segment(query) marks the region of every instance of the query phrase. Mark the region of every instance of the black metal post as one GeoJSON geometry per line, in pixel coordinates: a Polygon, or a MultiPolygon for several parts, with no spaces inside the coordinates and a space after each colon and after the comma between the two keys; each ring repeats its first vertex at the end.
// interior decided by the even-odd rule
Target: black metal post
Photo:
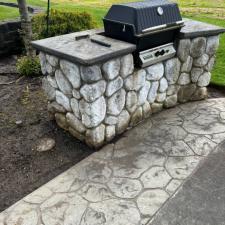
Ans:
{"type": "Polygon", "coordinates": [[[49,34],[49,21],[50,7],[50,0],[48,0],[47,11],[47,15],[46,19],[47,21],[47,28],[46,31],[48,37],[49,34]]]}

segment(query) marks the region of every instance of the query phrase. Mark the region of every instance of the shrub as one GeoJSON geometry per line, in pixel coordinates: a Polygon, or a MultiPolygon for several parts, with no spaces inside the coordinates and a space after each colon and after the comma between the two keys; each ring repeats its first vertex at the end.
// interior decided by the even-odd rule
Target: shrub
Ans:
{"type": "Polygon", "coordinates": [[[74,32],[90,29],[94,28],[95,23],[94,23],[93,19],[89,13],[83,12],[72,12],[55,10],[51,10],[50,12],[49,25],[49,29],[48,36],[46,32],[47,28],[46,21],[46,13],[42,13],[34,16],[32,20],[33,31],[35,40],[36,39],[40,39],[48,37],[56,36],[69,33],[74,32]]]}
{"type": "Polygon", "coordinates": [[[41,68],[39,60],[39,58],[37,57],[32,58],[27,56],[22,56],[24,57],[19,58],[16,65],[18,73],[21,75],[28,76],[37,76],[41,75],[41,68]]]}

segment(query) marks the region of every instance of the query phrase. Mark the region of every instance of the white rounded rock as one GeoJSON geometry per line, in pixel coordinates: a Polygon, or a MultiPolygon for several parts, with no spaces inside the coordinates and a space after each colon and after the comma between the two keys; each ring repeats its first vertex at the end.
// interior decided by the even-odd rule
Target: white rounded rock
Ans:
{"type": "Polygon", "coordinates": [[[190,39],[183,39],[179,40],[178,50],[177,51],[177,55],[180,60],[184,62],[186,61],[189,55],[190,51],[191,43],[190,39]]]}
{"type": "Polygon", "coordinates": [[[204,54],[206,47],[206,38],[202,37],[197,37],[199,38],[195,38],[192,40],[191,49],[190,47],[190,52],[191,56],[195,58],[199,57],[204,54]]]}
{"type": "Polygon", "coordinates": [[[146,102],[148,95],[151,85],[152,84],[148,81],[147,80],[144,86],[144,87],[141,88],[138,95],[138,104],[139,106],[144,104],[146,102]]]}
{"type": "Polygon", "coordinates": [[[191,72],[191,81],[194,83],[196,83],[198,80],[201,74],[203,74],[204,70],[201,68],[193,68],[191,72]]]}
{"type": "Polygon", "coordinates": [[[49,62],[52,67],[56,67],[58,65],[58,61],[59,61],[57,57],[50,55],[46,54],[46,58],[48,62],[49,62]]]}
{"type": "Polygon", "coordinates": [[[82,99],[79,103],[79,107],[81,114],[82,119],[82,123],[88,128],[92,128],[97,126],[104,120],[106,113],[106,105],[104,97],[101,97],[95,101],[91,103],[89,103],[82,99]]]}
{"type": "Polygon", "coordinates": [[[168,87],[168,83],[166,79],[163,77],[159,82],[159,92],[161,92],[161,93],[166,91],[168,87]]]}
{"type": "Polygon", "coordinates": [[[149,92],[148,97],[147,99],[149,103],[153,103],[155,100],[157,95],[157,91],[159,86],[159,82],[158,81],[154,81],[153,83],[152,81],[151,87],[149,92]]]}
{"type": "Polygon", "coordinates": [[[132,54],[128,54],[128,55],[122,57],[121,60],[121,68],[120,73],[123,78],[124,78],[133,73],[134,69],[134,65],[133,58],[132,54]]]}
{"type": "Polygon", "coordinates": [[[189,73],[191,71],[193,62],[193,58],[190,56],[188,56],[188,57],[184,63],[182,64],[181,68],[181,72],[185,72],[189,73]]]}
{"type": "Polygon", "coordinates": [[[71,111],[71,108],[69,98],[61,92],[57,90],[56,91],[56,101],[58,104],[63,106],[67,111],[71,111]]]}
{"type": "Polygon", "coordinates": [[[211,56],[215,54],[219,46],[219,36],[211,36],[213,37],[209,37],[207,40],[206,53],[211,56]]]}
{"type": "Polygon", "coordinates": [[[56,95],[55,88],[52,87],[46,77],[45,76],[42,80],[42,87],[47,96],[49,100],[54,100],[56,95]]]}
{"type": "Polygon", "coordinates": [[[209,85],[211,77],[211,73],[210,72],[206,72],[204,73],[199,77],[198,82],[199,83],[197,83],[199,87],[205,87],[209,85]]]}
{"type": "Polygon", "coordinates": [[[117,78],[113,80],[108,82],[105,95],[108,97],[109,97],[115,93],[117,91],[123,87],[123,79],[121,77],[117,77],[117,78]]]}
{"type": "Polygon", "coordinates": [[[101,70],[99,66],[95,65],[93,66],[81,66],[81,76],[83,81],[88,83],[92,83],[98,81],[102,78],[101,70]]]}
{"type": "Polygon", "coordinates": [[[86,130],[86,129],[80,120],[75,116],[73,116],[75,115],[71,113],[67,113],[66,116],[67,122],[69,125],[71,127],[80,133],[84,133],[86,130]]]}
{"type": "Polygon", "coordinates": [[[146,78],[148,79],[146,80],[157,80],[161,79],[164,73],[164,67],[162,63],[158,63],[158,64],[153,65],[146,68],[147,74],[146,78]]]}
{"type": "Polygon", "coordinates": [[[131,113],[132,113],[136,110],[138,101],[136,92],[134,91],[130,91],[127,93],[126,100],[126,109],[131,113]]]}
{"type": "Polygon", "coordinates": [[[112,80],[118,76],[119,75],[120,67],[120,60],[118,59],[114,59],[116,60],[111,60],[105,63],[102,68],[104,75],[107,80],[112,80]]]}
{"type": "Polygon", "coordinates": [[[93,84],[86,84],[80,89],[80,93],[83,98],[88,102],[92,102],[99,98],[99,97],[103,95],[106,89],[106,82],[104,80],[100,80],[102,81],[99,81],[93,84]]]}
{"type": "Polygon", "coordinates": [[[123,110],[125,103],[125,101],[126,93],[124,89],[120,89],[120,90],[111,96],[108,100],[108,104],[107,113],[111,115],[115,115],[115,116],[119,115],[122,110],[123,110]]]}
{"type": "Polygon", "coordinates": [[[70,100],[72,111],[73,111],[75,116],[79,119],[81,118],[80,113],[79,107],[79,103],[77,99],[73,98],[70,100]]]}
{"type": "Polygon", "coordinates": [[[175,84],[177,81],[180,73],[181,65],[181,64],[178,58],[173,58],[171,59],[166,61],[165,66],[165,75],[169,84],[175,84]]]}
{"type": "Polygon", "coordinates": [[[56,70],[55,75],[56,81],[59,88],[64,94],[68,95],[72,95],[72,87],[70,83],[60,70],[56,70]]]}
{"type": "Polygon", "coordinates": [[[178,84],[182,85],[186,85],[190,83],[191,82],[190,75],[187,73],[181,73],[181,74],[178,80],[178,84]]]}
{"type": "Polygon", "coordinates": [[[73,88],[79,88],[81,84],[80,74],[79,67],[73,63],[69,62],[65,60],[60,60],[60,67],[62,71],[67,78],[70,82],[72,84],[73,88]]]}
{"type": "Polygon", "coordinates": [[[209,60],[209,56],[206,54],[204,54],[198,58],[195,59],[193,63],[194,65],[194,66],[198,67],[202,67],[206,65],[207,64],[209,60]]]}

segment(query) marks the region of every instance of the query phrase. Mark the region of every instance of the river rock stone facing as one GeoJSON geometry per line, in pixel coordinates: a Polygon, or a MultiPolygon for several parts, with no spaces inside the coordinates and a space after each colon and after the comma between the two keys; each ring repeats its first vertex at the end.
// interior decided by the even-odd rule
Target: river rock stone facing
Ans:
{"type": "Polygon", "coordinates": [[[142,69],[138,68],[134,68],[134,62],[132,54],[123,55],[95,65],[88,66],[70,62],[41,52],[39,56],[42,68],[42,73],[48,76],[43,78],[43,88],[48,97],[49,103],[48,110],[51,116],[55,118],[60,127],[69,131],[72,135],[80,140],[85,141],[88,145],[98,148],[126,130],[130,127],[135,126],[143,120],[150,117],[152,113],[156,113],[160,111],[164,108],[170,108],[175,106],[179,103],[195,100],[201,100],[207,98],[207,90],[206,86],[210,83],[211,71],[215,62],[215,55],[219,42],[219,36],[210,36],[208,37],[186,38],[178,41],[177,55],[173,58],[147,67],[142,69]]]}

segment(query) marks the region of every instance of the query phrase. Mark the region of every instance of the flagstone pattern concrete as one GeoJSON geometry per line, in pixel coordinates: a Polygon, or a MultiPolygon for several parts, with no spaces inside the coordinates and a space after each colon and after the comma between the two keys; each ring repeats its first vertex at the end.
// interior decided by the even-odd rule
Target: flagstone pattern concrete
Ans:
{"type": "Polygon", "coordinates": [[[0,214],[0,225],[10,225],[54,225],[58,224],[71,225],[143,225],[148,223],[165,203],[174,195],[185,179],[195,171],[198,165],[219,143],[225,139],[225,99],[213,99],[205,101],[190,103],[178,106],[155,115],[133,129],[126,132],[116,143],[108,145],[98,152],[93,154],[12,206],[0,214]]]}

